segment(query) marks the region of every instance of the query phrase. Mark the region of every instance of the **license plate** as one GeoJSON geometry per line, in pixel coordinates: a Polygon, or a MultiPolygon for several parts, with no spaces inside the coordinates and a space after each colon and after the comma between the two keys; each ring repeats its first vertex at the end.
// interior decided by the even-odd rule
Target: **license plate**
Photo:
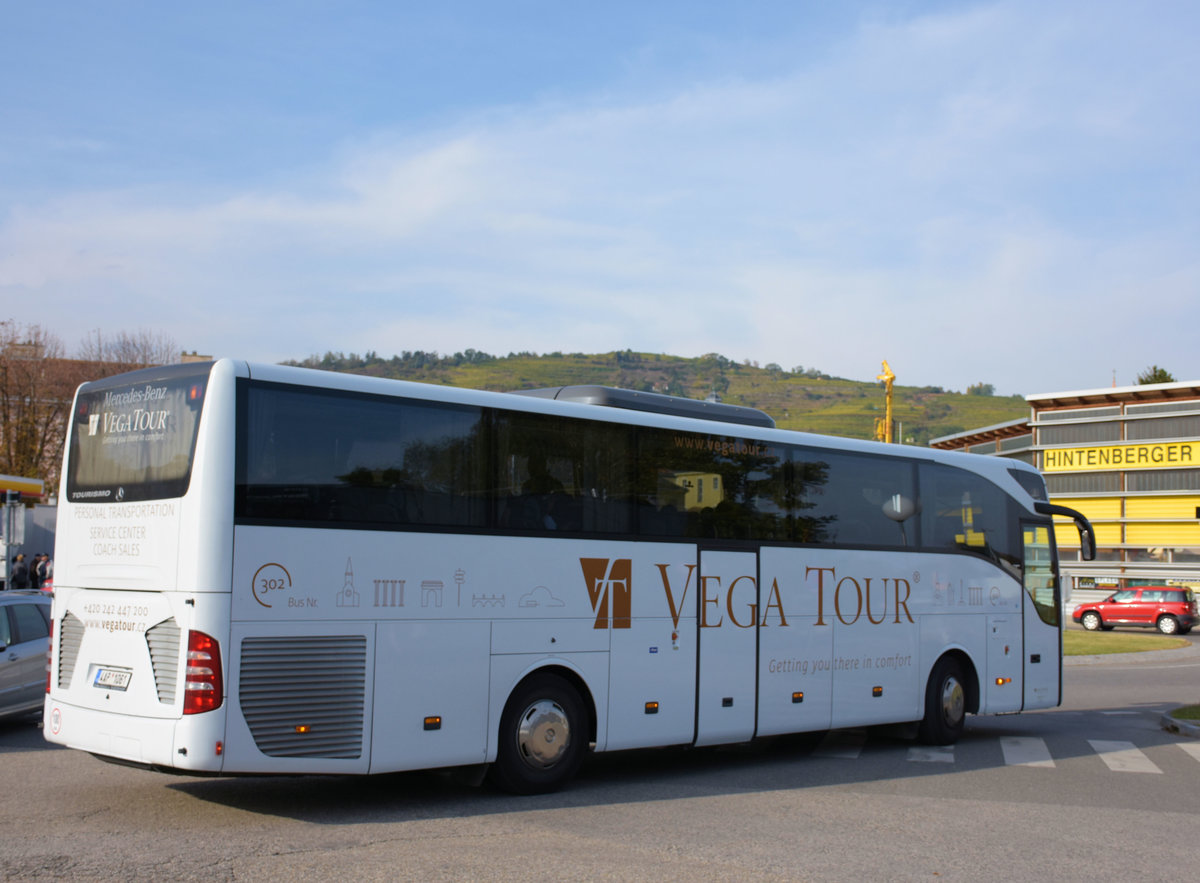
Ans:
{"type": "Polygon", "coordinates": [[[99,668],[96,673],[94,681],[94,686],[105,689],[121,691],[125,691],[129,685],[131,678],[131,671],[127,670],[107,668],[99,668]]]}

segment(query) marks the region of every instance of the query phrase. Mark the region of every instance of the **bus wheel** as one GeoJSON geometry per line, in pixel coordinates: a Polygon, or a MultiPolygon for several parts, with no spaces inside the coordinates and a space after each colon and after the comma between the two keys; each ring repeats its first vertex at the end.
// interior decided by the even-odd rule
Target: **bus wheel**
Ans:
{"type": "Polygon", "coordinates": [[[947,745],[955,742],[964,730],[966,710],[966,695],[960,663],[953,656],[943,656],[935,666],[927,685],[924,716],[918,730],[918,738],[926,744],[947,745]]]}
{"type": "Polygon", "coordinates": [[[564,679],[552,674],[536,674],[521,684],[508,700],[501,719],[497,758],[490,771],[492,783],[504,790],[519,794],[547,793],[559,789],[571,779],[580,765],[587,742],[586,718],[580,696],[564,679]]]}

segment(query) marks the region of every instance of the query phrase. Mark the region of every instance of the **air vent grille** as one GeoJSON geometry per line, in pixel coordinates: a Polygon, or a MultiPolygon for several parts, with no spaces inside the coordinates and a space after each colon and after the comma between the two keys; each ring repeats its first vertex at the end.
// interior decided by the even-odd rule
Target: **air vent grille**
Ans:
{"type": "Polygon", "coordinates": [[[71,613],[67,612],[62,618],[57,639],[58,649],[58,688],[64,690],[70,688],[85,629],[83,622],[71,613]]]}
{"type": "Polygon", "coordinates": [[[356,758],[362,756],[366,673],[366,637],[359,635],[344,636],[266,637],[245,638],[242,643],[239,682],[240,707],[258,749],[270,757],[356,758]]]}
{"type": "Polygon", "coordinates": [[[172,618],[163,621],[148,629],[145,635],[147,645],[150,655],[157,694],[160,703],[173,705],[176,697],[180,666],[181,631],[176,621],[172,618]]]}

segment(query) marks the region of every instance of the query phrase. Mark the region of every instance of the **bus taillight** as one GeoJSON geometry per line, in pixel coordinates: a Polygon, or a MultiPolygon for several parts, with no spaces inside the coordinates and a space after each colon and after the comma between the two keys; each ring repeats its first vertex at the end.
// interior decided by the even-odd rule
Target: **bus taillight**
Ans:
{"type": "Polygon", "coordinates": [[[204,633],[192,630],[188,635],[186,678],[183,714],[203,713],[217,708],[223,703],[223,683],[219,644],[214,638],[204,633]]]}

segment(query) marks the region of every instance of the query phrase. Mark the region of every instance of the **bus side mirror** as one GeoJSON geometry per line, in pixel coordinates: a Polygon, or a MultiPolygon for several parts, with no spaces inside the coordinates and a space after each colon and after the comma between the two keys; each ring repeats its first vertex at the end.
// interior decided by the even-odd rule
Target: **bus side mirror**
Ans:
{"type": "Polygon", "coordinates": [[[900,494],[893,494],[883,505],[882,510],[885,516],[898,523],[906,520],[916,513],[917,508],[913,501],[907,497],[900,494]]]}
{"type": "Polygon", "coordinates": [[[1094,560],[1096,552],[1095,536],[1093,528],[1086,516],[1076,510],[1042,501],[1038,501],[1034,504],[1036,512],[1046,515],[1058,515],[1071,518],[1079,531],[1081,544],[1081,557],[1085,560],[1094,560]]]}
{"type": "Polygon", "coordinates": [[[1096,546],[1094,534],[1089,523],[1085,526],[1076,524],[1080,532],[1081,544],[1081,557],[1085,560],[1090,561],[1095,559],[1096,551],[1096,546]]]}

